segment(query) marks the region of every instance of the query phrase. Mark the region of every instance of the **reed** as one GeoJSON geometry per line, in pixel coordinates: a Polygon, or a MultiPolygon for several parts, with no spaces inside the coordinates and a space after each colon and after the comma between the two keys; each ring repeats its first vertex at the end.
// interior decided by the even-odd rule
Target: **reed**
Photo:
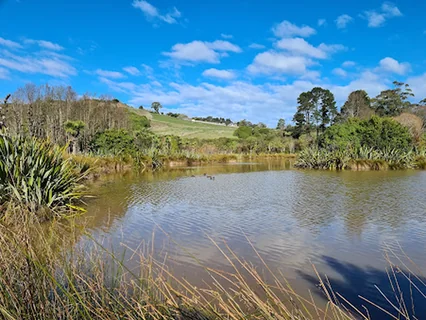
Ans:
{"type": "MultiPolygon", "coordinates": [[[[164,260],[156,260],[149,244],[141,245],[139,250],[130,251],[131,259],[135,259],[139,267],[135,269],[128,269],[123,256],[119,256],[85,234],[83,229],[72,225],[55,222],[47,226],[25,221],[16,228],[0,224],[0,316],[5,319],[352,319],[369,319],[368,312],[358,309],[349,301],[333,290],[327,278],[321,278],[315,268],[319,286],[328,302],[322,308],[316,305],[313,299],[306,299],[297,294],[282,275],[271,270],[248,239],[254,253],[263,265],[263,270],[256,268],[249,262],[238,257],[226,243],[213,242],[232,268],[229,272],[204,267],[206,276],[203,287],[196,287],[187,281],[175,276],[164,260]],[[269,283],[264,277],[272,279],[269,283]],[[63,247],[74,248],[68,250],[63,247]]],[[[388,306],[376,305],[374,301],[363,300],[373,308],[379,308],[388,319],[410,319],[412,314],[410,293],[404,295],[396,281],[401,281],[401,275],[409,281],[411,291],[421,291],[425,287],[416,280],[417,272],[390,249],[385,253],[389,263],[388,273],[397,301],[396,305],[389,299],[393,312],[389,312],[388,306]]],[[[378,295],[383,293],[378,287],[378,295]]]]}

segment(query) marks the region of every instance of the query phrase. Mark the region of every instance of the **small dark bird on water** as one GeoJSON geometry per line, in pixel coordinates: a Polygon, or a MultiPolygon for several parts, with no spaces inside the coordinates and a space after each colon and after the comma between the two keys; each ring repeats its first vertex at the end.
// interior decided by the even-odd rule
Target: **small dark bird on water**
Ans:
{"type": "Polygon", "coordinates": [[[191,177],[195,177],[195,175],[191,175],[191,177]]]}
{"type": "Polygon", "coordinates": [[[202,175],[207,176],[207,174],[205,173],[202,175]]]}

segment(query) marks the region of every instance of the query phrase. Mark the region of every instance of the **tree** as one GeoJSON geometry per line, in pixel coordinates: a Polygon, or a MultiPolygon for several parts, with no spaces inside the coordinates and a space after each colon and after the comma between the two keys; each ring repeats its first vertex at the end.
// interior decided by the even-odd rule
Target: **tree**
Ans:
{"type": "Polygon", "coordinates": [[[151,106],[151,107],[158,115],[160,112],[160,108],[161,110],[162,106],[159,102],[153,102],[151,106]]]}
{"type": "Polygon", "coordinates": [[[276,129],[279,130],[284,131],[285,129],[285,120],[281,118],[280,120],[279,118],[276,129]]]}
{"type": "Polygon", "coordinates": [[[293,118],[293,122],[295,123],[294,129],[293,127],[292,137],[296,139],[299,139],[301,135],[305,132],[305,129],[306,121],[304,113],[302,111],[298,110],[294,116],[293,118]]]}
{"type": "Polygon", "coordinates": [[[266,124],[265,124],[261,122],[259,122],[256,126],[256,127],[261,128],[267,128],[266,124]]]}
{"type": "Polygon", "coordinates": [[[355,117],[360,118],[367,118],[375,113],[371,108],[371,102],[369,97],[366,91],[362,90],[357,90],[350,93],[347,100],[344,104],[341,109],[341,119],[344,120],[355,117]]]}
{"type": "Polygon", "coordinates": [[[234,136],[236,136],[241,139],[246,139],[251,136],[252,136],[253,132],[253,130],[251,127],[247,126],[242,126],[238,127],[234,132],[234,136]]]}
{"type": "Polygon", "coordinates": [[[140,105],[139,108],[141,110],[145,109],[144,108],[143,105],[140,105]]]}
{"type": "MultiPolygon", "coordinates": [[[[328,90],[320,87],[315,87],[310,91],[301,93],[298,98],[298,107],[297,112],[303,114],[304,118],[304,130],[309,136],[314,123],[317,133],[317,138],[321,129],[322,133],[328,125],[334,122],[337,112],[336,103],[334,99],[334,95],[328,90]]],[[[298,113],[297,118],[302,119],[298,113]]]]}
{"type": "Polygon", "coordinates": [[[237,124],[239,127],[244,126],[249,127],[253,127],[253,124],[249,121],[248,121],[245,119],[242,120],[238,122],[237,123],[237,124]]]}
{"type": "Polygon", "coordinates": [[[85,123],[80,120],[76,120],[78,121],[66,121],[64,125],[66,133],[71,137],[72,150],[73,154],[77,154],[78,150],[78,144],[77,142],[78,138],[85,127],[85,123]]]}
{"type": "Polygon", "coordinates": [[[411,104],[408,100],[409,97],[414,97],[414,95],[408,84],[400,82],[394,81],[394,89],[390,89],[382,91],[373,101],[373,107],[378,115],[383,116],[388,116],[392,117],[400,115],[401,113],[410,108],[411,104]]]}

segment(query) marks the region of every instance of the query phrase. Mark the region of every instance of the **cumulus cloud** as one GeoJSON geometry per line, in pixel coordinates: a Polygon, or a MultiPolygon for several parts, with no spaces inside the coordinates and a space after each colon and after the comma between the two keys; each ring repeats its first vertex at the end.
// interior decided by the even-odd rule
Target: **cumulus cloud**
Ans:
{"type": "Polygon", "coordinates": [[[330,54],[338,51],[345,50],[345,47],[341,45],[331,45],[321,44],[317,47],[310,44],[302,38],[291,38],[287,39],[282,39],[277,42],[276,47],[287,51],[293,54],[299,55],[303,55],[319,59],[326,59],[330,54]]]}
{"type": "Polygon", "coordinates": [[[332,72],[333,74],[343,78],[347,76],[347,72],[343,69],[341,68],[336,68],[332,70],[332,72]]]}
{"type": "Polygon", "coordinates": [[[165,22],[169,24],[174,24],[178,22],[177,20],[182,16],[181,12],[176,8],[174,7],[169,13],[165,14],[160,14],[159,10],[154,6],[148,2],[144,0],[134,0],[132,4],[133,7],[141,10],[144,14],[148,21],[152,21],[154,22],[158,20],[165,22]]]}
{"type": "Polygon", "coordinates": [[[401,63],[394,59],[389,57],[386,57],[379,62],[379,65],[378,70],[397,74],[402,75],[403,75],[410,71],[411,67],[409,63],[405,62],[401,63]]]}
{"type": "Polygon", "coordinates": [[[310,27],[305,25],[301,26],[300,27],[286,20],[285,20],[280,23],[276,25],[272,28],[272,30],[275,36],[282,38],[287,37],[292,37],[296,36],[301,37],[308,37],[312,35],[316,34],[316,30],[310,27]]]}
{"type": "Polygon", "coordinates": [[[0,66],[4,67],[10,70],[31,74],[43,74],[60,78],[66,78],[77,74],[77,70],[70,64],[71,58],[67,56],[53,52],[43,51],[39,52],[15,54],[8,51],[3,51],[0,55],[0,66]]]}
{"type": "Polygon", "coordinates": [[[209,69],[208,69],[203,72],[202,75],[206,77],[210,77],[222,79],[232,79],[236,77],[236,75],[234,71],[230,70],[221,70],[213,68],[209,69]]]}
{"type": "Polygon", "coordinates": [[[272,50],[270,51],[264,52],[257,55],[254,59],[253,63],[247,68],[250,73],[257,74],[275,74],[273,73],[285,74],[300,75],[306,72],[308,66],[312,65],[314,63],[311,59],[301,56],[294,56],[286,53],[278,52],[272,50]]]}
{"type": "Polygon", "coordinates": [[[342,63],[342,67],[347,67],[345,68],[352,67],[353,67],[357,64],[353,61],[346,61],[342,63]]]}
{"type": "Polygon", "coordinates": [[[242,51],[240,47],[231,43],[227,41],[221,40],[217,40],[213,42],[194,41],[185,44],[181,43],[175,44],[172,48],[171,52],[163,52],[163,55],[167,56],[175,60],[179,61],[197,63],[202,62],[215,63],[219,63],[221,57],[223,57],[225,52],[231,52],[238,53],[242,51]]]}
{"type": "Polygon", "coordinates": [[[43,40],[26,39],[23,41],[27,44],[35,44],[42,48],[49,50],[58,51],[60,51],[64,49],[63,47],[58,44],[49,41],[43,40]]]}
{"type": "Polygon", "coordinates": [[[131,75],[136,76],[140,75],[140,73],[139,69],[133,66],[127,66],[129,67],[124,67],[123,70],[131,75]]]}
{"type": "Polygon", "coordinates": [[[10,49],[18,49],[22,48],[22,45],[16,42],[2,38],[1,36],[0,39],[0,46],[2,46],[6,47],[10,49]]]}
{"type": "Polygon", "coordinates": [[[387,19],[403,16],[400,10],[393,4],[389,2],[385,2],[385,4],[384,2],[379,10],[373,10],[365,11],[363,15],[361,16],[368,20],[368,26],[371,27],[378,27],[383,26],[387,19]]]}
{"type": "Polygon", "coordinates": [[[353,18],[350,16],[346,14],[342,14],[344,15],[340,15],[335,21],[337,28],[342,29],[346,28],[348,24],[352,21],[353,21],[353,18]]]}
{"type": "MultiPolygon", "coordinates": [[[[391,86],[392,77],[367,70],[346,84],[338,85],[322,81],[316,71],[306,71],[296,80],[281,84],[266,82],[262,84],[254,84],[248,81],[235,81],[231,80],[221,85],[204,82],[198,85],[193,85],[183,82],[166,82],[160,87],[152,82],[145,84],[138,84],[103,78],[102,82],[108,85],[111,90],[122,92],[129,96],[129,102],[134,105],[148,104],[158,99],[165,107],[173,107],[176,112],[183,113],[193,116],[204,116],[209,115],[227,117],[234,119],[244,118],[256,122],[261,121],[271,125],[276,125],[276,114],[290,122],[296,110],[295,106],[297,98],[301,92],[311,90],[315,85],[331,90],[334,94],[338,105],[342,105],[347,98],[350,92],[360,89],[366,90],[370,96],[374,96],[391,86]]],[[[406,80],[409,84],[415,84],[416,89],[426,94],[426,74],[421,77],[406,80]]],[[[288,70],[289,66],[284,66],[283,69],[288,70]]]]}
{"type": "Polygon", "coordinates": [[[265,47],[264,45],[256,43],[253,43],[249,45],[249,48],[254,49],[264,49],[265,47]]]}
{"type": "Polygon", "coordinates": [[[98,70],[95,70],[95,74],[96,74],[99,76],[106,78],[118,79],[126,77],[121,73],[116,71],[112,71],[100,69],[96,69],[98,70]]]}

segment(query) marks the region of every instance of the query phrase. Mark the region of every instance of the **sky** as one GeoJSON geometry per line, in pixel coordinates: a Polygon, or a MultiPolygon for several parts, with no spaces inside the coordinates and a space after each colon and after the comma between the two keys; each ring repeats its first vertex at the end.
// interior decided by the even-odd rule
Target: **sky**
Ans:
{"type": "Polygon", "coordinates": [[[153,101],[160,101],[165,112],[172,111],[194,116],[219,116],[237,121],[243,119],[275,126],[279,118],[284,118],[288,124],[296,111],[298,94],[318,86],[329,89],[334,93],[338,106],[342,105],[351,91],[364,89],[372,96],[389,87],[396,80],[409,83],[416,95],[415,102],[426,98],[426,0],[412,0],[388,2],[373,0],[366,1],[316,0],[289,1],[275,0],[196,0],[81,0],[67,1],[27,0],[0,0],[0,95],[4,96],[28,83],[72,86],[79,95],[88,94],[92,96],[107,94],[135,107],[149,107],[153,101]]]}

